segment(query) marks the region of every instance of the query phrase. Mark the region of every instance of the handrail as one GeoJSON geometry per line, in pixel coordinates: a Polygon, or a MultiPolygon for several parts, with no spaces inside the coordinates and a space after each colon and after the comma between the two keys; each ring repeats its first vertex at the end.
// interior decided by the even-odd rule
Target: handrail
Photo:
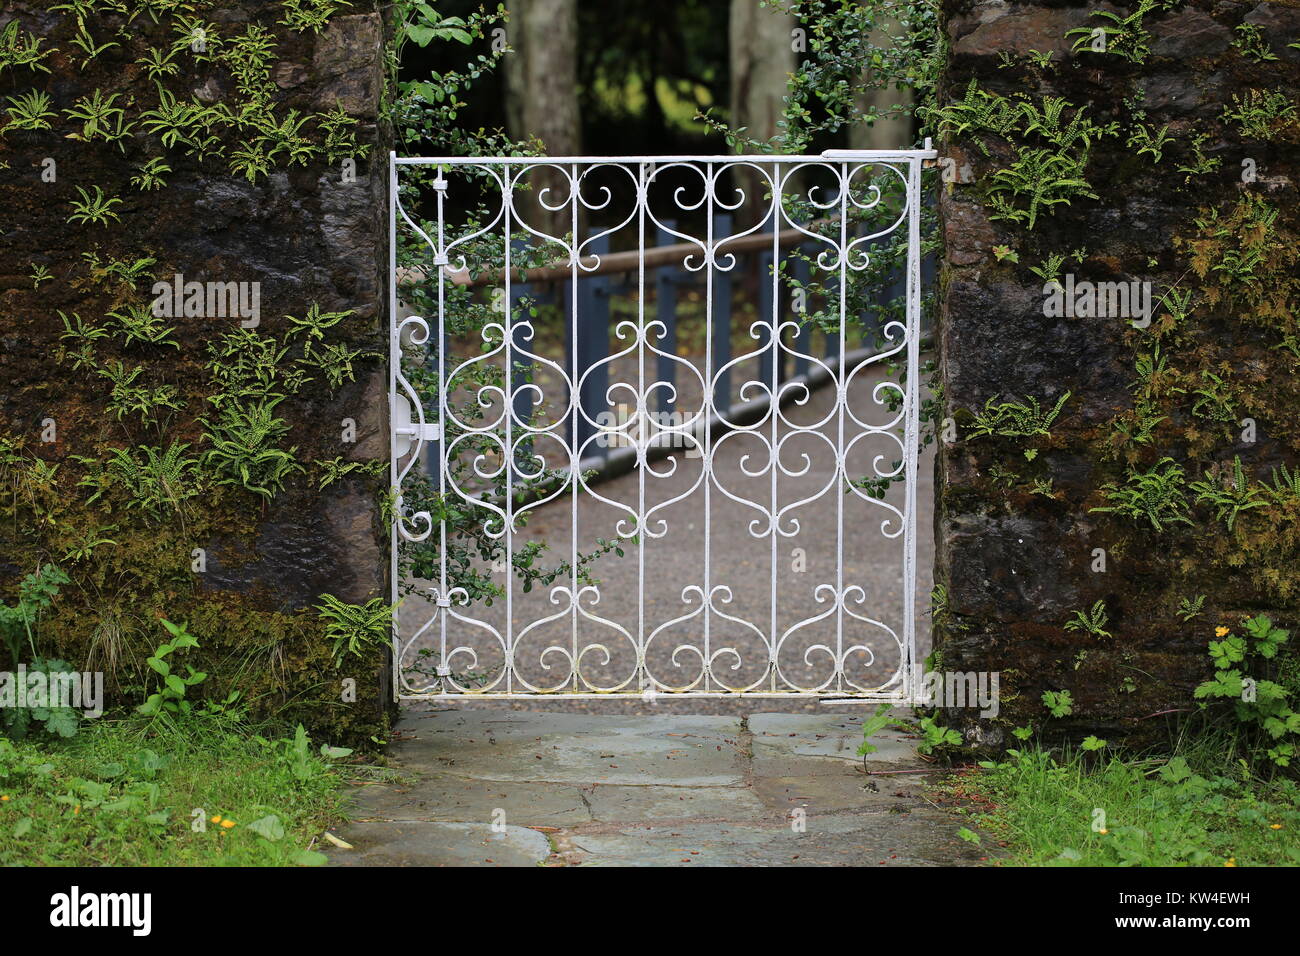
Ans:
{"type": "MultiPolygon", "coordinates": [[[[642,250],[611,253],[602,256],[590,255],[581,257],[579,278],[630,272],[640,267],[653,268],[680,263],[687,256],[702,251],[699,243],[687,242],[646,248],[642,250]]],[[[512,272],[512,281],[527,284],[547,284],[572,279],[572,265],[566,262],[512,272]]],[[[774,243],[771,232],[759,232],[725,240],[716,247],[715,253],[740,254],[770,249],[774,243]]],[[[464,287],[479,287],[500,282],[504,276],[504,270],[488,272],[472,278],[463,271],[454,271],[444,265],[444,273],[453,284],[464,287]]],[[[794,228],[777,233],[777,247],[783,249],[798,245],[810,239],[808,232],[794,228]]],[[[427,280],[427,275],[416,266],[399,270],[399,285],[408,286],[427,280]]],[[[810,229],[831,220],[819,220],[809,225],[810,229]]]]}

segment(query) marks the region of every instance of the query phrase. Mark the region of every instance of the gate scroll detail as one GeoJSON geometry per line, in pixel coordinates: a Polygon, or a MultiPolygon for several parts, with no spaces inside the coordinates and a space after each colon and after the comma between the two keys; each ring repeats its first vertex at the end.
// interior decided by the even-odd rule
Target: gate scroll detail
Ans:
{"type": "Polygon", "coordinates": [[[390,455],[394,684],[398,699],[734,695],[913,702],[916,696],[916,496],[921,319],[921,168],[936,155],[925,151],[831,151],[812,156],[485,157],[390,158],[390,455]],[[854,290],[883,276],[902,290],[902,309],[877,315],[855,349],[854,290]],[[476,524],[492,555],[449,555],[452,514],[476,524]],[[525,592],[513,569],[543,553],[553,555],[555,575],[525,592]],[[622,478],[598,485],[593,474],[620,454],[630,465],[622,478]],[[662,278],[668,268],[693,283],[694,291],[675,299],[662,278]],[[492,316],[478,324],[464,322],[471,301],[492,316]],[[812,333],[825,342],[825,355],[813,354],[812,333]],[[885,585],[873,568],[897,569],[885,585]]]}

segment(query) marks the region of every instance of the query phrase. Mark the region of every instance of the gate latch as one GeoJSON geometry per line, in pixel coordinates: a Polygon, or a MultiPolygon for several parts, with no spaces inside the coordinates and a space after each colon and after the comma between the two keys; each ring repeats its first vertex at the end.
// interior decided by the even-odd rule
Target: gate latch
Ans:
{"type": "Polygon", "coordinates": [[[442,438],[441,423],[420,423],[413,420],[411,404],[405,396],[394,393],[391,404],[391,419],[396,455],[399,459],[407,455],[416,439],[426,443],[431,442],[440,442],[442,438]]]}

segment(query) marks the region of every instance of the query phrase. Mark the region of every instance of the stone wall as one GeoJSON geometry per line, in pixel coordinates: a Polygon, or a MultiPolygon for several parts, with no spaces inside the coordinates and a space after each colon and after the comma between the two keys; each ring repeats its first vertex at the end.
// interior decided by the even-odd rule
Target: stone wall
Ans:
{"type": "Polygon", "coordinates": [[[1029,723],[1137,743],[1161,740],[1172,722],[1195,711],[1192,689],[1212,673],[1206,647],[1217,626],[1236,626],[1244,615],[1264,613],[1293,630],[1300,619],[1300,497],[1275,491],[1274,479],[1300,462],[1297,253],[1300,59],[1300,7],[1293,2],[1152,4],[1135,19],[1138,6],[945,1],[944,30],[950,46],[941,91],[940,152],[947,175],[940,208],[947,257],[941,285],[941,384],[950,426],[937,463],[937,669],[1001,672],[1002,714],[982,721],[969,709],[947,714],[973,745],[1004,746],[1009,728],[1029,723]],[[1059,281],[1151,283],[1152,315],[1051,316],[1044,274],[1059,281]],[[1074,712],[1051,721],[1040,697],[1047,690],[1070,690],[1074,712]],[[1256,503],[1236,514],[1215,503],[1211,487],[1256,503]],[[1093,127],[1085,143],[1068,130],[1080,111],[1093,127]],[[1068,202],[1038,205],[1029,228],[1032,190],[1068,202]],[[1125,512],[1126,493],[1148,488],[1147,503],[1125,512]],[[1033,161],[1058,163],[1034,185],[1033,161]],[[1087,190],[1060,185],[1081,170],[1087,190]],[[1067,630],[1081,610],[1095,626],[1067,630]],[[1150,489],[1163,477],[1168,495],[1150,489]]]}
{"type": "Polygon", "coordinates": [[[5,211],[0,257],[0,461],[5,486],[0,525],[0,600],[11,600],[20,577],[52,562],[71,577],[40,629],[42,652],[109,672],[109,686],[122,702],[137,700],[152,678],[142,661],[165,636],[156,617],[187,621],[202,645],[188,659],[207,673],[206,697],[240,689],[256,715],[276,712],[337,737],[368,737],[383,723],[383,649],[375,646],[336,665],[314,606],[326,592],[353,604],[386,594],[387,548],[378,508],[387,453],[385,382],[385,138],[379,118],[383,81],[383,26],[377,4],[194,2],[185,16],[162,12],[170,3],[101,3],[87,19],[22,2],[5,5],[0,30],[16,20],[20,45],[38,41],[34,55],[10,53],[0,76],[0,98],[47,96],[44,121],[0,130],[0,205],[5,211]],[[242,283],[247,307],[237,315],[218,298],[159,321],[155,283],[178,275],[193,283],[242,283]],[[346,679],[356,681],[356,704],[347,700],[346,679]],[[266,419],[240,422],[234,408],[266,419]]]}

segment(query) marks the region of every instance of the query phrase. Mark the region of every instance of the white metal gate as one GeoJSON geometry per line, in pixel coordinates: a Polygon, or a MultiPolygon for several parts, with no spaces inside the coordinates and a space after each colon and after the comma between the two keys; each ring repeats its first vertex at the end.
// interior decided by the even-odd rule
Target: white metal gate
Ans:
{"type": "Polygon", "coordinates": [[[638,695],[852,698],[909,702],[915,699],[916,496],[921,278],[921,167],[936,154],[926,151],[831,151],[817,156],[518,158],[390,158],[390,395],[395,694],[399,699],[638,695]],[[873,343],[851,351],[849,293],[892,248],[905,308],[880,321],[873,343]],[[753,314],[736,280],[746,253],[757,257],[753,314]],[[556,573],[525,592],[517,569],[547,562],[556,573]],[[821,315],[825,355],[814,355],[811,314],[821,315]],[[623,299],[609,291],[613,268],[620,269],[623,299]],[[626,474],[599,486],[592,471],[626,474]],[[732,213],[756,224],[734,229],[732,213]],[[478,540],[457,543],[468,526],[478,540]]]}

